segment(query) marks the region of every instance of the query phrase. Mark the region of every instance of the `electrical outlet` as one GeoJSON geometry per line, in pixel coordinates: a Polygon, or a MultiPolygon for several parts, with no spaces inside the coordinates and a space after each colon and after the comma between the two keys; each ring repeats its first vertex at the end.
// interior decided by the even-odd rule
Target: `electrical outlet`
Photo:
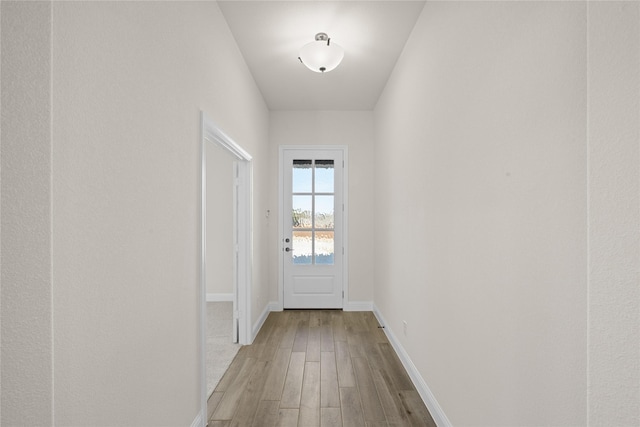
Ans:
{"type": "Polygon", "coordinates": [[[405,322],[403,319],[403,327],[404,335],[407,336],[408,325],[406,320],[405,322]]]}

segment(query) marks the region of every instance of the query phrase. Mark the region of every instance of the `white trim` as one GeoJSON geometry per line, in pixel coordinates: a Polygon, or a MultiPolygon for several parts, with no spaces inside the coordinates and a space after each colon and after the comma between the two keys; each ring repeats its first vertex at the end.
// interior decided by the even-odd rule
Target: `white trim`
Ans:
{"type": "Polygon", "coordinates": [[[252,156],[236,143],[228,136],[212,121],[205,116],[203,111],[201,112],[203,131],[203,138],[211,142],[216,142],[229,151],[237,160],[250,161],[252,160],[252,156]]]}
{"type": "Polygon", "coordinates": [[[191,426],[189,427],[205,427],[205,423],[202,420],[202,413],[198,413],[196,417],[191,424],[191,426]]]}
{"type": "Polygon", "coordinates": [[[239,343],[245,345],[252,344],[251,333],[251,301],[252,279],[253,227],[252,221],[253,215],[253,169],[251,161],[241,161],[237,163],[239,180],[238,193],[238,212],[237,219],[239,224],[238,229],[238,245],[239,249],[238,258],[238,278],[237,293],[238,303],[236,306],[239,318],[239,343]]]}
{"type": "Polygon", "coordinates": [[[232,293],[207,293],[206,296],[206,301],[209,302],[233,302],[234,294],[232,293]]]}
{"type": "Polygon", "coordinates": [[[200,413],[196,418],[191,426],[202,425],[202,420],[207,418],[207,400],[206,367],[206,332],[207,318],[206,295],[206,165],[205,136],[204,113],[201,111],[201,139],[200,143],[201,165],[201,177],[200,188],[201,192],[200,203],[200,224],[201,228],[200,257],[200,293],[199,298],[200,320],[199,324],[200,342],[200,347],[199,351],[200,355],[200,413]],[[195,424],[198,419],[201,423],[195,424]]]}
{"type": "MultiPolygon", "coordinates": [[[[348,216],[349,208],[348,185],[348,146],[344,145],[279,145],[278,182],[278,238],[281,245],[284,236],[283,223],[284,219],[283,206],[283,202],[284,174],[283,176],[284,154],[284,150],[342,150],[344,166],[342,177],[343,185],[343,202],[344,206],[342,231],[343,235],[342,241],[344,250],[342,271],[343,277],[343,310],[348,304],[349,292],[348,279],[349,275],[348,250],[348,216]]],[[[275,311],[282,311],[284,308],[284,255],[282,250],[278,250],[278,297],[277,306],[275,311]]],[[[371,306],[369,309],[363,311],[371,311],[371,306]]],[[[346,310],[349,311],[361,311],[359,310],[346,310]]]]}
{"type": "MultiPolygon", "coordinates": [[[[339,146],[342,148],[343,156],[343,172],[342,176],[343,184],[343,203],[344,207],[343,212],[343,236],[342,240],[343,248],[343,310],[349,303],[349,285],[348,287],[349,269],[348,256],[349,252],[348,247],[349,240],[348,236],[349,210],[349,203],[348,190],[349,186],[348,173],[348,168],[349,164],[348,157],[348,146],[339,146]]],[[[371,311],[373,307],[370,307],[367,311],[371,311]]]]}
{"type": "MultiPolygon", "coordinates": [[[[283,206],[284,200],[283,196],[284,178],[283,170],[284,158],[284,152],[285,146],[280,145],[279,150],[278,177],[278,238],[277,236],[279,248],[282,246],[282,241],[284,233],[283,228],[283,206]]],[[[284,255],[282,250],[278,250],[278,289],[277,296],[278,296],[277,307],[278,311],[282,311],[284,308],[284,270],[283,266],[284,260],[284,255]]]]}
{"type": "Polygon", "coordinates": [[[373,301],[345,301],[343,311],[373,311],[373,301]]]}
{"type": "Polygon", "coordinates": [[[240,274],[239,268],[240,254],[236,253],[239,247],[239,216],[240,212],[239,207],[239,187],[240,177],[238,159],[233,164],[233,195],[232,199],[233,213],[233,222],[232,226],[233,242],[233,248],[235,248],[232,264],[233,271],[232,282],[232,308],[233,312],[232,319],[232,342],[236,344],[239,343],[239,301],[239,291],[238,287],[240,274]]]}
{"type": "Polygon", "coordinates": [[[388,325],[377,306],[373,303],[373,311],[380,325],[384,327],[384,331],[392,346],[397,354],[409,376],[429,411],[437,426],[442,427],[450,427],[452,426],[438,402],[414,364],[406,351],[388,325]]]}
{"type": "Polygon", "coordinates": [[[253,192],[252,179],[252,156],[230,138],[201,111],[201,136],[200,140],[201,152],[201,204],[200,208],[201,222],[200,293],[199,297],[200,323],[200,347],[201,413],[199,417],[205,424],[207,417],[206,357],[206,303],[207,299],[206,288],[206,155],[205,147],[207,143],[214,143],[219,145],[235,157],[237,170],[236,190],[237,204],[237,210],[234,209],[234,228],[237,232],[238,261],[235,275],[233,296],[234,310],[237,314],[239,327],[239,344],[252,344],[251,313],[252,255],[252,220],[253,216],[252,207],[253,192]]]}

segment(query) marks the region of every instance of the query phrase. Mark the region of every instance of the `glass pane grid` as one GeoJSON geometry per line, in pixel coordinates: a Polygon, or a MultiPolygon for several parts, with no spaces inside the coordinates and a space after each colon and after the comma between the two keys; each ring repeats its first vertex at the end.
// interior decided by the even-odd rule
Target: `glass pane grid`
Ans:
{"type": "Polygon", "coordinates": [[[334,241],[335,237],[334,222],[335,193],[334,182],[334,160],[293,160],[292,217],[293,237],[292,241],[293,257],[293,263],[299,265],[334,265],[334,241]]]}

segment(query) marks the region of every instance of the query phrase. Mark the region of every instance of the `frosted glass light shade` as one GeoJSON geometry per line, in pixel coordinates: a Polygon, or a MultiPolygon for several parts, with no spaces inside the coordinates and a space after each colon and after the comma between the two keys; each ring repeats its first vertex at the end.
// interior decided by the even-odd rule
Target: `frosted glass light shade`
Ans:
{"type": "Polygon", "coordinates": [[[307,44],[301,48],[299,56],[300,61],[308,68],[315,72],[322,73],[330,71],[336,68],[340,63],[344,56],[344,49],[340,46],[334,43],[323,33],[319,33],[316,37],[315,41],[307,44]]]}

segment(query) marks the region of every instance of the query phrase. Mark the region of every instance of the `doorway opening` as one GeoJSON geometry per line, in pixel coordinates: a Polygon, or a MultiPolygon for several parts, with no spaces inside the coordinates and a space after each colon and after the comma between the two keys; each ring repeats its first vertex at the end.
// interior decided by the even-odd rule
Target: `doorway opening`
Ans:
{"type": "MultiPolygon", "coordinates": [[[[213,384],[207,384],[207,378],[211,376],[212,365],[218,355],[213,353],[212,338],[208,323],[222,321],[230,328],[224,333],[232,343],[249,344],[250,336],[250,297],[252,270],[251,249],[251,198],[252,156],[229,137],[201,112],[201,238],[200,305],[201,376],[202,412],[206,420],[206,403],[213,384]],[[220,313],[210,313],[217,307],[221,308],[220,313]],[[228,314],[230,319],[219,319],[228,314]]],[[[230,348],[225,354],[233,352],[235,348],[230,348]]]]}

